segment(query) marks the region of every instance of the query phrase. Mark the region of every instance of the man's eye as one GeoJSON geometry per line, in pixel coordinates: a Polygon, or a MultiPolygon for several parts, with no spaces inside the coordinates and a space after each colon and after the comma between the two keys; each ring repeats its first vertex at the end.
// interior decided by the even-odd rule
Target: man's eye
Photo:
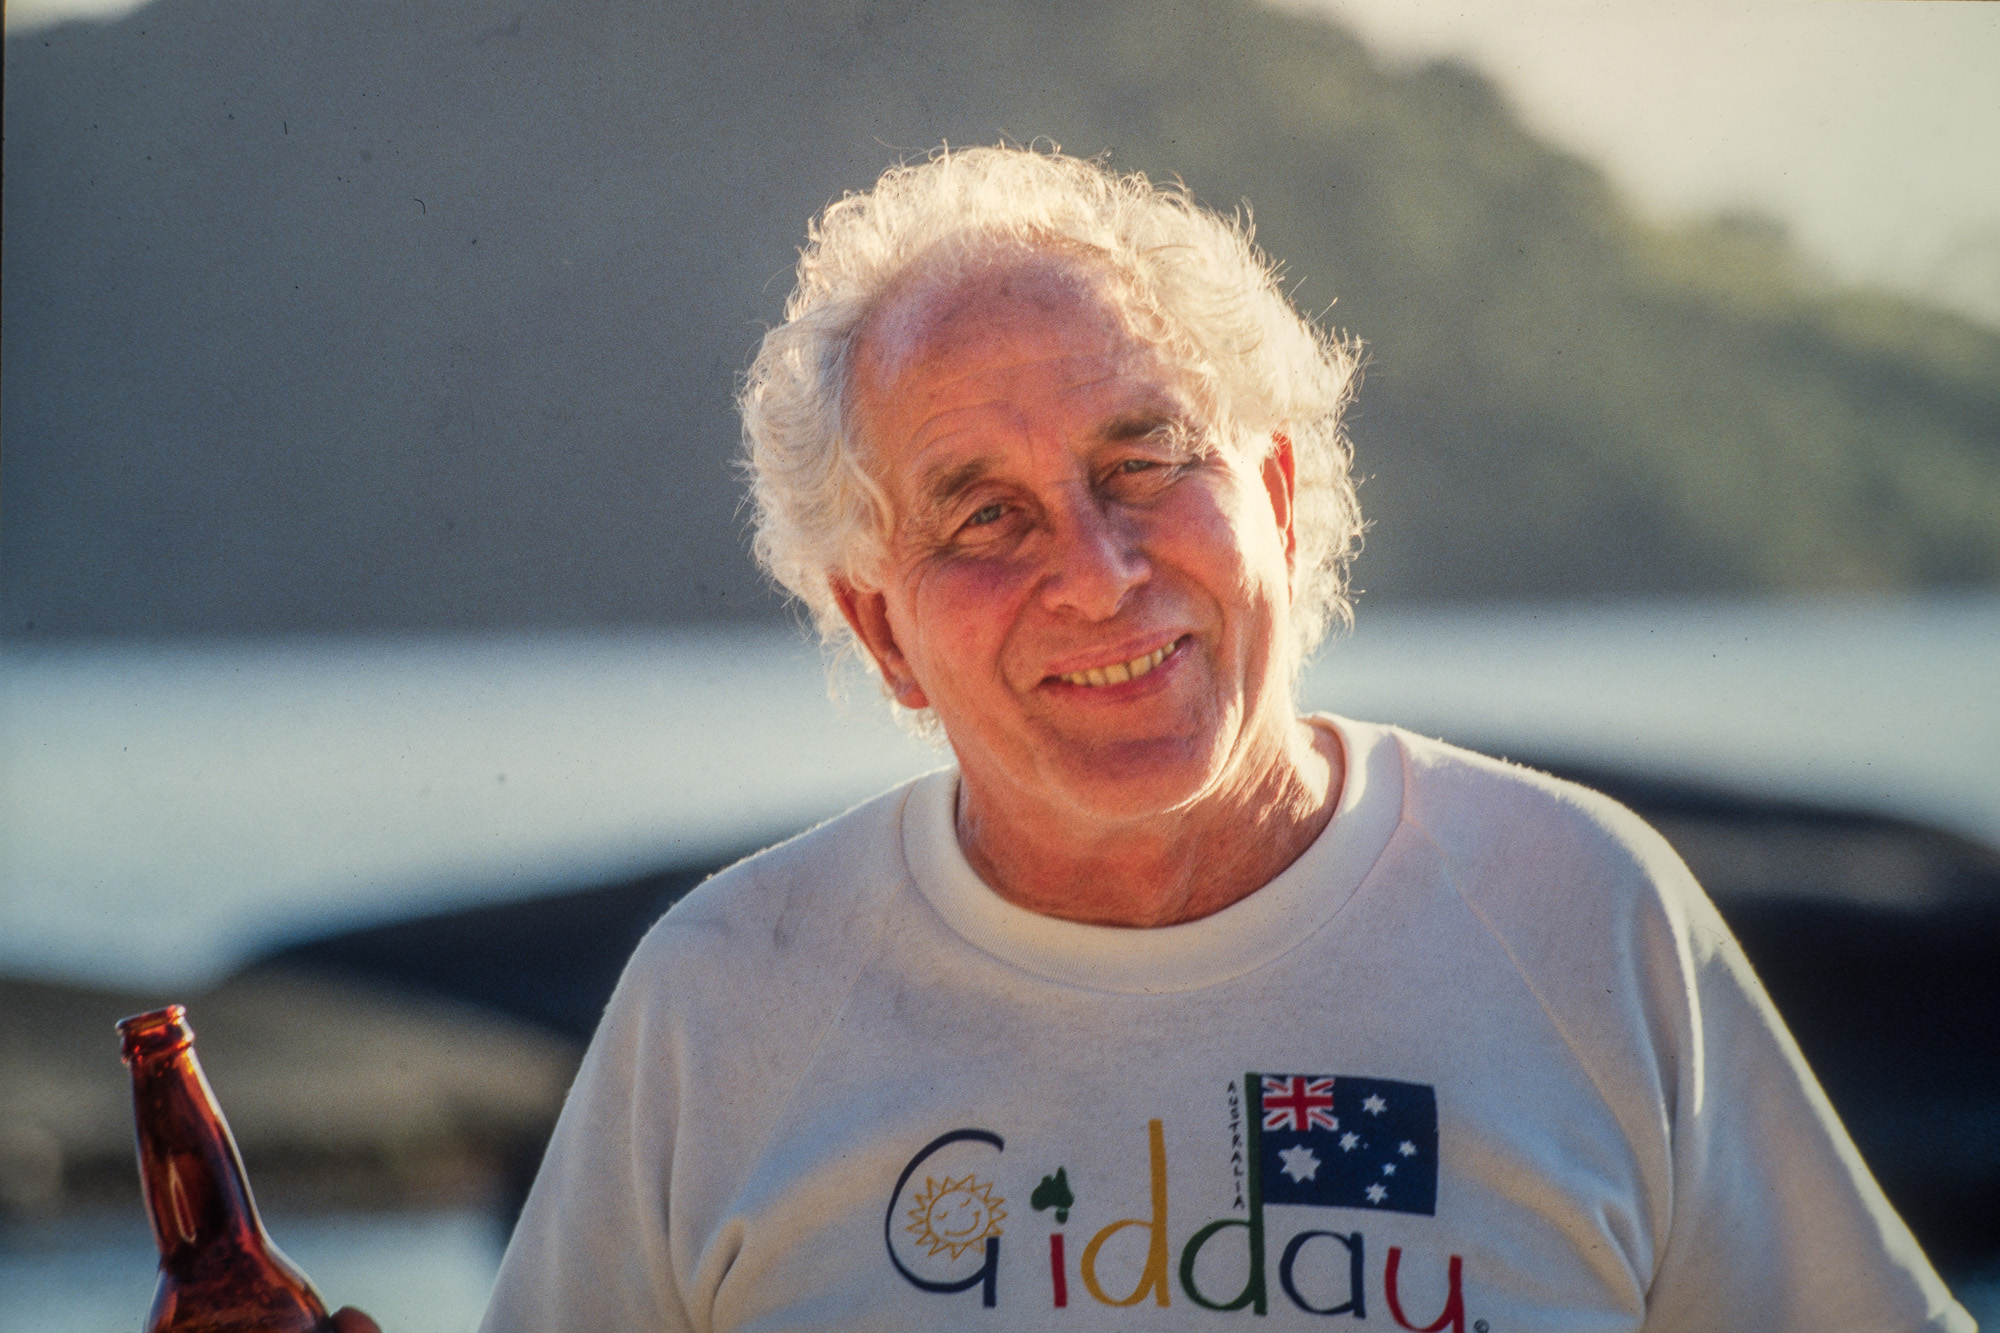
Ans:
{"type": "Polygon", "coordinates": [[[1116,471],[1125,474],[1137,473],[1147,471],[1159,466],[1155,461],[1141,458],[1125,459],[1117,465],[1116,471]]]}
{"type": "Polygon", "coordinates": [[[1004,506],[998,502],[983,507],[974,512],[967,520],[967,526],[983,526],[998,521],[1004,513],[1004,506]]]}

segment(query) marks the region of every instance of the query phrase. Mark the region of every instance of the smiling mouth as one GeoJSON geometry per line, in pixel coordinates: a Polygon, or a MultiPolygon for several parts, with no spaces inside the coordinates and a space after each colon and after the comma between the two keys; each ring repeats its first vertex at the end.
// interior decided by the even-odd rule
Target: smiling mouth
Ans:
{"type": "Polygon", "coordinates": [[[1056,678],[1068,684],[1093,688],[1126,683],[1150,673],[1170,656],[1182,644],[1180,638],[1151,652],[1122,663],[1062,674],[1056,678]]]}

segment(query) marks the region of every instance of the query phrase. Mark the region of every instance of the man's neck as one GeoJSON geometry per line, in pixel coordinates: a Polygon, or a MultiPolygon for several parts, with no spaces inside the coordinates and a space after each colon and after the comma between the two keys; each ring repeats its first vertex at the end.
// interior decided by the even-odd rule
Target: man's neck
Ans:
{"type": "Polygon", "coordinates": [[[1143,928],[1175,924],[1206,917],[1254,893],[1299,858],[1329,824],[1345,781],[1345,755],[1337,732],[1299,720],[1276,746],[1278,758],[1182,809],[1113,827],[1082,820],[1053,819],[1026,830],[961,787],[956,823],[959,843],[976,873],[1002,897],[1032,912],[1093,924],[1143,928]]]}

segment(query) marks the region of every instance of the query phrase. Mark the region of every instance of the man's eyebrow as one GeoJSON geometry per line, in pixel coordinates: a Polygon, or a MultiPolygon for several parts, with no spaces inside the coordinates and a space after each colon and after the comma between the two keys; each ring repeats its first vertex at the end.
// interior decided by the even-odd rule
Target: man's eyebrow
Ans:
{"type": "Polygon", "coordinates": [[[919,524],[935,520],[965,493],[987,476],[992,470],[989,459],[979,458],[927,469],[918,478],[910,520],[919,524]]]}
{"type": "Polygon", "coordinates": [[[925,500],[934,503],[947,503],[977,483],[991,470],[988,459],[978,458],[927,471],[920,480],[919,493],[925,500]]]}
{"type": "Polygon", "coordinates": [[[1186,448],[1191,455],[1200,455],[1206,452],[1204,431],[1197,422],[1184,412],[1168,406],[1124,412],[1106,422],[1097,433],[1101,443],[1117,444],[1157,435],[1168,435],[1174,443],[1186,448]]]}
{"type": "Polygon", "coordinates": [[[1151,435],[1165,428],[1172,428],[1183,424],[1175,412],[1162,408],[1138,410],[1119,414],[1105,423],[1098,432],[1099,440],[1109,443],[1118,443],[1151,435]]]}

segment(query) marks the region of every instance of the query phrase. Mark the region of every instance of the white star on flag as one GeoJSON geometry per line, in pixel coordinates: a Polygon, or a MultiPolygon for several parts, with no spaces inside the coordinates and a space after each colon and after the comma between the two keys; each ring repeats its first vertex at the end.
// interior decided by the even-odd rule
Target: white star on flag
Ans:
{"type": "Polygon", "coordinates": [[[1384,1175],[1394,1175],[1397,1169],[1396,1163],[1382,1163],[1382,1171],[1384,1175]]]}
{"type": "Polygon", "coordinates": [[[1350,1131],[1342,1135],[1339,1144],[1343,1151],[1351,1151],[1359,1145],[1360,1140],[1358,1135],[1350,1131]]]}
{"type": "Polygon", "coordinates": [[[1399,1154],[1405,1157],[1415,1156],[1418,1150],[1412,1141],[1406,1139],[1399,1144],[1397,1150],[1399,1154]]]}
{"type": "Polygon", "coordinates": [[[1387,1189],[1378,1183],[1369,1185],[1365,1193],[1371,1203],[1380,1204],[1387,1196],[1387,1189]]]}
{"type": "Polygon", "coordinates": [[[1387,1108],[1385,1100],[1378,1095],[1371,1095],[1363,1100],[1363,1109],[1373,1115],[1379,1116],[1385,1112],[1387,1108]]]}
{"type": "Polygon", "coordinates": [[[1282,1151],[1278,1155],[1284,1163],[1282,1171],[1296,1182],[1302,1183],[1315,1178],[1317,1170],[1321,1163],[1311,1149],[1301,1144],[1282,1151]]]}

